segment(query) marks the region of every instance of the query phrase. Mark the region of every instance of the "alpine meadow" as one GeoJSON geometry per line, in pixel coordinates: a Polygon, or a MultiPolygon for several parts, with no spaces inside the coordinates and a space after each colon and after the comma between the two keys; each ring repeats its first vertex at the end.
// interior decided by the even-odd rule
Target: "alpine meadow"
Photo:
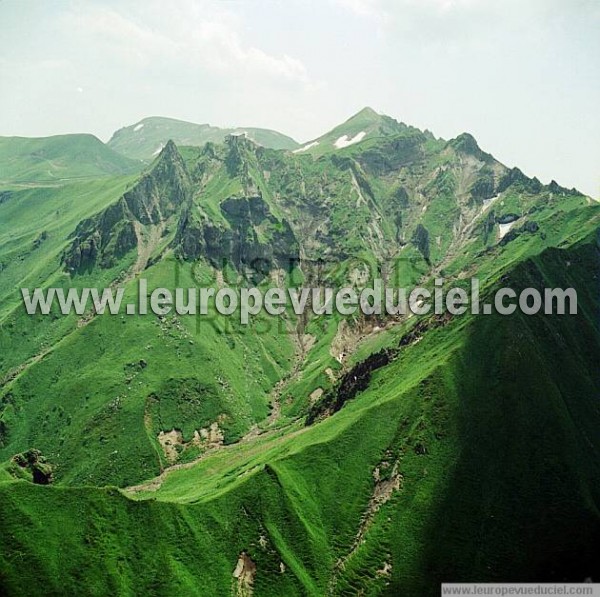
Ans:
{"type": "MultiPolygon", "coordinates": [[[[405,122],[400,105],[389,117],[367,106],[319,137],[296,139],[269,128],[236,126],[245,121],[234,112],[225,127],[150,116],[116,130],[106,142],[89,133],[0,137],[0,594],[10,596],[380,596],[425,597],[439,595],[441,583],[600,583],[600,202],[561,180],[542,182],[526,167],[508,167],[474,130],[447,138],[405,122]],[[295,312],[288,304],[278,314],[256,313],[245,323],[210,306],[206,314],[103,313],[90,303],[82,313],[63,313],[55,303],[48,314],[26,312],[21,289],[124,289],[124,302],[138,305],[140,279],[150,288],[274,289],[342,287],[369,288],[376,277],[400,288],[464,288],[477,278],[481,303],[492,303],[498,290],[574,289],[577,309],[564,315],[522,312],[389,314],[295,312]]],[[[232,40],[225,46],[257,80],[256,87],[238,89],[240,103],[262,85],[253,68],[309,87],[293,58],[271,58],[267,37],[263,51],[232,40]]],[[[93,22],[102,36],[125,30],[135,43],[157,44],[154,67],[172,85],[176,78],[159,60],[175,60],[160,29],[141,29],[97,16],[93,22]]],[[[221,46],[207,80],[215,90],[228,56],[221,46]]],[[[384,1],[355,2],[362,23],[384,1]]],[[[138,106],[138,118],[163,99],[144,88],[150,107],[138,106]]],[[[126,56],[133,68],[147,68],[133,46],[126,56]]],[[[223,34],[216,26],[196,32],[200,41],[223,34]]],[[[48,81],[58,71],[49,52],[48,81]]],[[[182,60],[186,70],[197,57],[190,51],[182,60]]],[[[450,15],[456,3],[448,1],[439,14],[450,15]]],[[[354,80],[339,92],[352,95],[354,80]]]]}

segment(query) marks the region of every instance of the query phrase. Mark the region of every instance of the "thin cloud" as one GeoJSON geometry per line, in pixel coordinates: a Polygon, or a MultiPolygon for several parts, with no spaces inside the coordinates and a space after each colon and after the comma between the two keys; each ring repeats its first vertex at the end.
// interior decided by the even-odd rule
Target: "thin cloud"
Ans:
{"type": "Polygon", "coordinates": [[[186,12],[181,4],[173,6],[152,4],[141,19],[120,10],[92,4],[77,6],[63,17],[63,24],[66,31],[76,31],[79,37],[103,45],[119,60],[124,60],[132,66],[144,67],[161,63],[233,76],[253,76],[283,79],[300,83],[308,83],[309,79],[306,67],[300,60],[286,54],[273,55],[254,45],[245,43],[235,25],[235,21],[223,13],[215,15],[203,14],[193,10],[186,12]],[[160,32],[153,23],[161,23],[160,32]]]}
{"type": "Polygon", "coordinates": [[[358,17],[371,19],[380,25],[384,25],[390,18],[390,14],[383,0],[332,0],[333,4],[348,11],[358,17]]]}

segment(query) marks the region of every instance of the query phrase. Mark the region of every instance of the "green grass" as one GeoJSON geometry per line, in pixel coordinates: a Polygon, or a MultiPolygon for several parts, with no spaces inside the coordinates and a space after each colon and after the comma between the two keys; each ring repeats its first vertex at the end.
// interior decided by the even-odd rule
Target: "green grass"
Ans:
{"type": "MultiPolygon", "coordinates": [[[[590,455],[600,444],[595,398],[600,390],[597,364],[600,353],[593,313],[598,308],[597,295],[582,293],[580,316],[550,319],[545,316],[457,320],[429,332],[422,341],[403,350],[396,361],[374,374],[370,388],[332,417],[310,428],[294,427],[216,452],[192,468],[168,474],[161,488],[131,500],[111,490],[32,487],[24,483],[0,485],[4,539],[18,535],[2,548],[4,584],[15,592],[25,586],[73,591],[133,593],[140,588],[158,594],[186,589],[192,594],[213,594],[230,585],[239,552],[247,551],[257,564],[256,594],[325,594],[337,559],[348,558],[335,578],[336,594],[406,590],[408,594],[437,595],[440,580],[532,580],[555,571],[568,576],[591,569],[592,561],[581,549],[598,540],[600,517],[597,508],[600,470],[590,455]],[[398,461],[402,487],[373,516],[360,547],[351,553],[351,547],[374,488],[373,469],[384,461],[398,461]],[[392,564],[391,578],[376,575],[386,561],[392,564]],[[287,572],[279,574],[279,562],[284,562],[287,572]],[[57,550],[57,537],[62,537],[63,550],[57,550]],[[23,563],[14,574],[16,560],[23,563]],[[547,549],[537,549],[542,539],[547,549]],[[560,346],[552,340],[560,334],[560,346]]],[[[551,251],[518,267],[512,274],[516,287],[528,285],[541,273],[565,284],[580,284],[595,265],[594,246],[589,244],[571,252],[551,251]],[[567,259],[579,262],[578,267],[564,268],[567,259]]]]}
{"type": "Polygon", "coordinates": [[[0,137],[0,184],[4,186],[20,184],[60,183],[64,180],[97,178],[101,176],[110,176],[140,173],[142,166],[141,162],[124,157],[109,148],[93,135],[76,134],[41,138],[0,137]]]}
{"type": "MultiPolygon", "coordinates": [[[[153,315],[133,317],[102,315],[84,327],[73,330],[40,361],[34,363],[5,389],[9,396],[10,412],[3,415],[10,429],[9,444],[0,453],[7,456],[36,444],[57,467],[57,478],[66,482],[105,484],[131,484],[157,472],[158,463],[165,463],[156,441],[156,434],[176,428],[183,429],[188,440],[194,429],[207,427],[221,416],[226,442],[236,441],[256,423],[267,416],[271,388],[290,369],[293,352],[291,341],[280,337],[277,325],[263,326],[261,335],[253,333],[257,322],[247,328],[215,313],[214,306],[209,315],[197,318],[171,316],[161,320],[153,315]],[[151,396],[159,401],[160,414],[150,408],[151,396]],[[129,365],[144,360],[148,366],[138,371],[129,365]],[[145,413],[152,419],[151,428],[146,430],[145,413]],[[42,395],[35,388],[46,388],[42,395]]],[[[144,273],[150,288],[193,287],[191,267],[182,268],[172,259],[161,262],[144,273]]],[[[126,286],[125,302],[137,302],[137,287],[133,281],[126,286]]]]}
{"type": "MultiPolygon", "coordinates": [[[[596,231],[600,224],[600,208],[576,193],[531,192],[527,185],[511,185],[491,208],[497,216],[514,212],[540,227],[499,246],[495,221],[485,230],[486,217],[468,186],[488,178],[490,165],[463,172],[463,150],[365,110],[330,135],[353,134],[372,126],[364,143],[325,155],[294,155],[241,142],[182,149],[185,168],[177,161],[175,175],[150,187],[162,196],[182,197],[162,223],[170,228],[154,247],[151,265],[134,275],[135,248],[104,270],[95,263],[84,273],[67,275],[60,259],[80,221],[105,212],[137,181],[127,175],[20,189],[0,196],[0,592],[8,594],[219,595],[237,591],[233,572],[240,553],[246,552],[257,565],[254,595],[439,595],[439,581],[571,581],[596,575],[595,554],[600,543],[599,395],[598,260],[596,231]],[[393,278],[396,285],[432,284],[433,271],[411,239],[419,223],[429,231],[431,261],[454,286],[477,274],[485,297],[499,287],[577,287],[580,312],[575,317],[523,316],[460,317],[444,323],[413,317],[352,341],[343,365],[332,354],[341,325],[365,324],[355,319],[309,317],[303,329],[290,311],[278,319],[260,315],[247,326],[217,314],[211,305],[208,316],[98,316],[85,323],[74,316],[26,317],[19,300],[19,286],[101,287],[119,282],[125,286],[125,302],[137,302],[136,277],[144,276],[150,289],[217,285],[217,272],[201,257],[195,264],[179,260],[179,227],[208,221],[224,236],[243,229],[252,249],[269,247],[289,223],[303,264],[286,277],[285,285],[313,284],[321,258],[321,284],[342,285],[354,267],[405,256],[393,278]],[[304,422],[314,390],[338,391],[331,375],[340,376],[381,350],[401,346],[392,362],[372,372],[368,386],[333,415],[307,427],[304,422]],[[38,448],[54,468],[54,484],[44,488],[14,477],[11,457],[30,448],[38,448]],[[225,200],[261,195],[266,216],[254,222],[240,221],[220,207],[225,200]],[[178,467],[154,479],[171,464],[158,441],[161,432],[180,431],[185,445],[178,447],[178,467]],[[225,445],[209,452],[192,443],[195,432],[218,423],[225,445]],[[406,345],[401,340],[418,324],[427,327],[417,342],[406,345]],[[298,329],[315,341],[305,355],[298,351],[298,329]],[[457,238],[456,225],[462,219],[474,218],[470,233],[457,238]],[[281,407],[280,418],[268,419],[275,397],[281,407]],[[178,193],[188,176],[194,192],[178,193]],[[396,480],[398,486],[387,494],[383,483],[396,480]],[[123,489],[147,481],[140,492],[123,489]],[[390,498],[373,507],[376,495],[390,498]]],[[[179,159],[175,151],[155,167],[158,178],[179,159]]],[[[143,129],[122,131],[124,141],[161,122],[145,122],[143,129]]],[[[230,265],[222,275],[235,287],[238,272],[230,265]]]]}
{"type": "Polygon", "coordinates": [[[266,129],[254,128],[220,128],[204,124],[198,124],[168,118],[152,117],[144,119],[138,123],[121,129],[115,132],[108,145],[113,150],[132,159],[152,161],[168,140],[172,140],[179,145],[201,146],[208,142],[222,143],[228,135],[245,133],[256,143],[265,147],[281,150],[292,150],[298,147],[298,143],[289,137],[280,133],[266,129]]]}
{"type": "MultiPolygon", "coordinates": [[[[131,176],[73,183],[55,187],[39,187],[14,192],[9,200],[0,205],[0,347],[0,377],[4,377],[9,371],[53,345],[76,327],[77,316],[61,317],[31,317],[26,315],[22,306],[20,288],[90,286],[90,278],[83,277],[74,281],[65,274],[60,263],[62,254],[69,243],[68,239],[81,219],[89,217],[116,200],[132,182],[131,176]]],[[[126,260],[115,268],[94,274],[94,284],[100,287],[108,284],[128,266],[126,260]]]]}
{"type": "Polygon", "coordinates": [[[376,113],[373,109],[366,107],[343,123],[317,139],[318,145],[311,147],[303,153],[314,156],[320,156],[341,151],[342,155],[352,153],[349,148],[338,149],[335,144],[339,139],[345,136],[352,139],[361,133],[365,133],[360,143],[360,147],[367,147],[366,141],[370,139],[372,143],[384,137],[409,134],[417,130],[386,116],[376,113]]]}

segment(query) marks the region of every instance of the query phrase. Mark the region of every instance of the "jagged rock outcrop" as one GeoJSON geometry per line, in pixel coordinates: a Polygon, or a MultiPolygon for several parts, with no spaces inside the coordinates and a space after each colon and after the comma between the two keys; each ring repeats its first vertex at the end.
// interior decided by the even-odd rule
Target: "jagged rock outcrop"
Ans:
{"type": "Polygon", "coordinates": [[[257,173],[261,168],[259,161],[265,150],[243,135],[230,135],[223,147],[208,145],[202,150],[198,161],[192,170],[197,187],[194,199],[188,202],[179,222],[173,245],[177,254],[189,262],[203,257],[219,270],[228,264],[239,270],[245,266],[264,274],[274,268],[286,268],[291,260],[297,261],[299,254],[299,244],[289,222],[280,216],[275,215],[271,206],[262,193],[257,173]],[[220,201],[219,208],[222,218],[210,218],[204,207],[205,184],[224,171],[229,180],[238,181],[241,191],[220,201]]]}
{"type": "Polygon", "coordinates": [[[203,257],[210,261],[216,268],[222,268],[226,263],[232,265],[237,269],[246,266],[264,273],[275,267],[286,268],[292,259],[297,261],[299,254],[298,242],[288,222],[284,220],[280,221],[272,214],[268,205],[260,195],[251,197],[232,197],[222,202],[220,209],[229,226],[215,224],[201,214],[196,216],[190,209],[181,220],[175,243],[179,253],[185,260],[193,260],[203,257]]]}
{"type": "Polygon", "coordinates": [[[18,454],[13,457],[11,462],[15,468],[14,471],[15,476],[23,476],[27,478],[35,484],[46,485],[51,484],[53,480],[53,467],[46,459],[38,449],[30,449],[25,452],[18,454]]]}
{"type": "Polygon", "coordinates": [[[427,140],[427,136],[421,132],[387,140],[379,145],[366,149],[355,158],[367,174],[378,176],[386,176],[394,172],[403,167],[407,167],[414,163],[418,163],[424,156],[424,144],[427,140]]]}
{"type": "Polygon", "coordinates": [[[489,162],[493,161],[493,157],[489,154],[481,150],[475,138],[470,133],[462,133],[457,137],[449,141],[448,145],[458,152],[473,156],[474,157],[483,162],[489,162]]]}
{"type": "Polygon", "coordinates": [[[496,183],[494,174],[490,169],[484,168],[471,188],[471,197],[476,203],[481,203],[492,198],[496,195],[496,183]]]}
{"type": "Polygon", "coordinates": [[[136,229],[137,224],[144,226],[163,224],[182,210],[191,190],[191,183],[183,160],[174,143],[170,141],[162,151],[157,161],[132,189],[128,190],[117,202],[95,216],[82,221],[76,228],[71,246],[65,251],[62,260],[66,270],[77,273],[97,265],[103,268],[110,268],[121,258],[137,246],[139,241],[136,229]]]}
{"type": "Polygon", "coordinates": [[[533,221],[527,221],[520,227],[511,229],[500,241],[499,244],[500,246],[504,246],[513,241],[520,236],[525,233],[530,234],[534,234],[539,231],[539,226],[537,222],[533,221]]]}
{"type": "MultiPolygon", "coordinates": [[[[473,137],[465,133],[447,142],[415,129],[400,126],[374,143],[357,144],[355,148],[318,155],[283,153],[260,146],[244,135],[230,135],[223,144],[210,143],[198,148],[187,148],[182,156],[172,142],[167,144],[149,172],[115,204],[79,224],[63,260],[66,270],[76,273],[98,266],[108,269],[137,247],[139,256],[134,268],[137,272],[160,259],[167,246],[181,258],[190,262],[202,258],[221,270],[226,262],[238,270],[249,267],[263,272],[295,262],[322,259],[334,263],[362,254],[366,247],[377,259],[394,259],[408,242],[415,246],[426,265],[439,264],[458,252],[476,229],[487,245],[495,224],[507,224],[516,212],[523,218],[541,191],[546,202],[560,200],[567,191],[555,183],[545,187],[536,179],[530,179],[516,168],[509,170],[480,148],[473,137]],[[488,202],[499,200],[493,207],[500,220],[486,214],[488,202]]],[[[514,230],[503,243],[510,242],[520,231],[514,230]]],[[[367,121],[375,117],[366,111],[367,121]]]]}
{"type": "Polygon", "coordinates": [[[517,221],[519,218],[519,214],[509,213],[507,214],[501,215],[496,217],[496,221],[497,223],[502,225],[511,223],[517,221]]]}
{"type": "Polygon", "coordinates": [[[423,257],[428,263],[430,259],[430,243],[429,232],[422,224],[418,224],[412,236],[411,241],[423,256],[423,257]]]}
{"type": "Polygon", "coordinates": [[[524,174],[519,168],[514,167],[506,172],[499,182],[497,192],[502,193],[503,192],[513,185],[525,191],[533,193],[538,193],[542,190],[543,184],[536,178],[531,179],[524,174]]]}

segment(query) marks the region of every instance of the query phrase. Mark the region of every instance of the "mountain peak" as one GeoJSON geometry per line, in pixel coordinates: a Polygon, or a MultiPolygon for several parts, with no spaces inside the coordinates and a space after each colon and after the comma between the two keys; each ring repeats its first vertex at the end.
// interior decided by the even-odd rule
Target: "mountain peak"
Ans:
{"type": "Polygon", "coordinates": [[[356,122],[364,124],[362,125],[376,124],[382,120],[383,116],[378,113],[372,108],[367,106],[349,118],[344,124],[356,123],[356,122]]]}
{"type": "Polygon", "coordinates": [[[482,150],[474,136],[469,133],[464,132],[448,142],[448,144],[457,150],[475,157],[483,161],[487,161],[494,158],[482,150]]]}
{"type": "Polygon", "coordinates": [[[150,172],[157,173],[160,177],[165,173],[172,178],[177,177],[186,176],[185,171],[185,164],[177,146],[173,140],[169,139],[161,150],[157,157],[150,168],[150,172]]]}
{"type": "Polygon", "coordinates": [[[178,151],[177,147],[175,143],[172,139],[169,139],[161,152],[161,155],[166,154],[166,155],[171,154],[178,153],[178,151]]]}
{"type": "Polygon", "coordinates": [[[378,119],[382,116],[372,108],[370,106],[366,106],[358,112],[355,116],[356,117],[369,117],[378,119]]]}
{"type": "Polygon", "coordinates": [[[120,129],[114,133],[107,145],[123,155],[147,161],[153,160],[163,149],[170,138],[180,146],[201,146],[208,142],[222,143],[229,134],[245,132],[254,142],[268,148],[293,150],[298,147],[298,143],[289,137],[272,130],[252,127],[221,128],[207,124],[198,124],[170,118],[153,116],[140,120],[135,124],[120,129]]]}
{"type": "Polygon", "coordinates": [[[321,137],[310,142],[295,151],[295,153],[302,153],[306,152],[314,156],[337,151],[357,144],[365,140],[381,137],[388,137],[405,134],[408,130],[414,130],[402,123],[398,122],[392,118],[378,113],[372,108],[367,106],[321,137]]]}

